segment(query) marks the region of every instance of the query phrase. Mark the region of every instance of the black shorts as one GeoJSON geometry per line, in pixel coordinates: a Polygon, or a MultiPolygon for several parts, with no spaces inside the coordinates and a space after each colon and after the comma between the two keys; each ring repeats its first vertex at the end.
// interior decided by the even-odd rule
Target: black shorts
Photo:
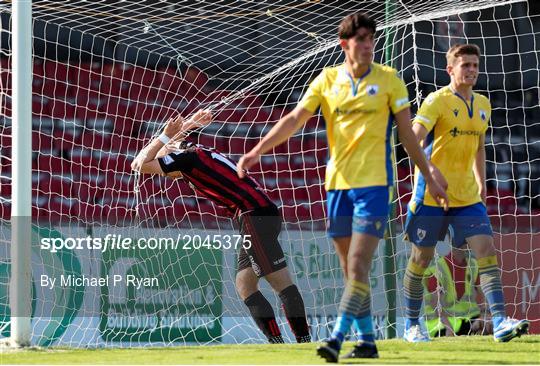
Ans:
{"type": "Polygon", "coordinates": [[[274,205],[243,213],[238,216],[238,220],[241,235],[248,235],[252,245],[249,249],[241,248],[238,257],[238,272],[250,267],[254,270],[257,277],[263,277],[279,270],[287,266],[284,254],[278,240],[279,235],[281,231],[282,221],[278,208],[274,205]]]}

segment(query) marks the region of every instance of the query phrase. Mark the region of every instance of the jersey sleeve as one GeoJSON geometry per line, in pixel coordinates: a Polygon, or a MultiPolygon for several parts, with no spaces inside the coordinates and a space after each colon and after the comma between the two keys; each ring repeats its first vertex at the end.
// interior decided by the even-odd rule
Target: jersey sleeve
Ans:
{"type": "Polygon", "coordinates": [[[301,107],[313,113],[317,110],[321,103],[322,97],[322,93],[326,77],[326,69],[323,70],[311,83],[308,88],[306,92],[298,104],[301,107]]]}
{"type": "Polygon", "coordinates": [[[179,150],[181,151],[176,151],[164,156],[157,159],[163,172],[167,174],[173,172],[190,172],[194,165],[194,161],[196,153],[190,150],[179,150]]]}
{"type": "Polygon", "coordinates": [[[389,99],[389,105],[392,112],[394,114],[398,113],[406,108],[410,107],[409,97],[407,89],[402,79],[396,73],[392,75],[390,81],[391,85],[389,99]]]}
{"type": "Polygon", "coordinates": [[[439,118],[439,110],[438,106],[437,99],[433,94],[430,94],[423,102],[414,119],[412,124],[419,123],[429,132],[433,129],[439,118]]]}

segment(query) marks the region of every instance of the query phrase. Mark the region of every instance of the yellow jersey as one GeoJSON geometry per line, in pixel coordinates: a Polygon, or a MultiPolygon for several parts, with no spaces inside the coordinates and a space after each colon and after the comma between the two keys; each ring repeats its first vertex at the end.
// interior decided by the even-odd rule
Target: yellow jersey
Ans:
{"type": "Polygon", "coordinates": [[[313,113],[320,107],[326,124],[330,158],[326,166],[326,190],[338,190],[376,186],[393,185],[393,161],[391,145],[391,131],[393,123],[393,115],[410,106],[407,89],[395,69],[372,62],[366,74],[355,80],[347,71],[344,64],[334,67],[325,68],[311,84],[299,104],[303,108],[313,113]]]}
{"type": "MultiPolygon", "coordinates": [[[[459,207],[472,205],[481,201],[479,190],[473,171],[473,166],[479,146],[480,137],[486,133],[491,114],[491,106],[489,100],[484,96],[473,92],[470,103],[453,91],[451,87],[447,86],[429,95],[422,104],[413,122],[418,123],[425,127],[428,132],[424,145],[424,150],[429,160],[441,171],[448,183],[447,193],[450,207],[459,207]]],[[[429,206],[439,206],[426,190],[425,179],[416,167],[415,172],[415,184],[413,192],[412,210],[419,203],[429,206]]]]}

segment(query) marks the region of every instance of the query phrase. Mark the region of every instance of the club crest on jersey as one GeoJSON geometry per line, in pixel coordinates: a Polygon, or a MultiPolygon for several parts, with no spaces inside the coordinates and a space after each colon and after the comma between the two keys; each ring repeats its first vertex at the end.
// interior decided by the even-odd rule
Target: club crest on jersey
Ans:
{"type": "Polygon", "coordinates": [[[168,155],[167,155],[163,157],[163,163],[167,165],[170,165],[174,161],[172,157],[168,155]]]}
{"type": "Polygon", "coordinates": [[[421,241],[425,238],[426,234],[426,231],[422,229],[418,228],[417,230],[417,234],[419,241],[421,241]]]}
{"type": "Polygon", "coordinates": [[[487,117],[486,112],[484,110],[480,110],[479,112],[480,114],[480,118],[481,116],[482,121],[485,121],[487,117]]]}
{"type": "Polygon", "coordinates": [[[379,86],[377,85],[368,85],[367,88],[367,93],[369,96],[373,96],[377,94],[379,89],[379,86]]]}
{"type": "Polygon", "coordinates": [[[454,109],[453,112],[456,118],[458,116],[459,110],[458,109],[454,109]]]}

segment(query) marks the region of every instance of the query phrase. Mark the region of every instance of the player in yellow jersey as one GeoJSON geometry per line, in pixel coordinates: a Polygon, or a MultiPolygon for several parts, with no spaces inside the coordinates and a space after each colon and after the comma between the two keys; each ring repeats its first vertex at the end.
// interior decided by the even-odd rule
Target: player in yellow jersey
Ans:
{"type": "Polygon", "coordinates": [[[328,232],[333,241],[347,280],[346,288],[340,303],[338,318],[331,338],[318,348],[318,354],[329,362],[337,362],[342,342],[354,320],[360,332],[360,340],[348,357],[379,357],[375,345],[370,306],[370,289],[368,279],[373,254],[384,233],[389,211],[390,191],[392,183],[391,129],[394,119],[398,127],[400,139],[412,159],[426,176],[430,191],[436,201],[445,201],[446,197],[440,175],[428,162],[412,132],[408,95],[406,87],[394,69],[373,62],[375,21],[361,12],[345,17],[339,25],[339,43],[345,55],[345,63],[336,67],[325,68],[311,84],[303,98],[292,112],[283,117],[259,143],[256,147],[242,157],[237,166],[239,175],[258,161],[261,154],[286,140],[320,108],[326,122],[330,157],[326,173],[327,206],[329,225],[328,232]]]}
{"type": "Polygon", "coordinates": [[[449,85],[429,95],[421,106],[413,123],[413,130],[419,141],[423,143],[426,155],[439,169],[448,182],[449,209],[445,211],[429,194],[431,187],[426,186],[423,173],[417,169],[412,201],[409,203],[405,237],[414,244],[404,278],[404,287],[406,311],[405,340],[412,342],[421,342],[430,340],[420,327],[419,317],[423,293],[422,280],[424,272],[433,257],[437,241],[442,240],[449,226],[453,229],[452,245],[459,247],[467,242],[477,258],[481,287],[488,302],[493,321],[495,340],[505,342],[526,332],[530,323],[525,320],[506,319],[501,281],[489,218],[485,207],[486,193],[485,164],[485,134],[491,114],[491,107],[488,98],[472,91],[479,74],[480,49],[475,44],[454,45],[447,53],[447,70],[451,80],[449,85]]]}

